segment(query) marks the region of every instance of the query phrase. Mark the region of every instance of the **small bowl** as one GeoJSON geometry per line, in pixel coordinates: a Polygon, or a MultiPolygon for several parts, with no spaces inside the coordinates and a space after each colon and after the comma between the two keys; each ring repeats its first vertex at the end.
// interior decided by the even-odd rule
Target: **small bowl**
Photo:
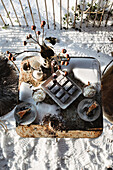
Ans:
{"type": "Polygon", "coordinates": [[[84,97],[91,98],[95,96],[96,92],[96,88],[90,84],[91,85],[86,85],[84,86],[82,91],[84,96],[84,97]]]}
{"type": "Polygon", "coordinates": [[[41,89],[37,89],[33,91],[32,97],[35,102],[40,102],[44,100],[46,96],[46,93],[40,88],[41,89]]]}

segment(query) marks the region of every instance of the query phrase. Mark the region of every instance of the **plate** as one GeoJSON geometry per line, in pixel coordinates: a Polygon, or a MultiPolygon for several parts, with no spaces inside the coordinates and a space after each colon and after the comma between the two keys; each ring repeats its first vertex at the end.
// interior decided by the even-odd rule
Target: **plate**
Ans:
{"type": "Polygon", "coordinates": [[[96,102],[98,105],[98,107],[91,112],[93,112],[92,116],[87,116],[86,111],[84,111],[84,108],[91,104],[94,100],[90,99],[85,99],[81,101],[78,106],[77,111],[79,115],[82,120],[90,122],[91,121],[96,121],[94,120],[98,119],[99,115],[100,117],[101,110],[100,106],[96,100],[96,102]]]}
{"type": "Polygon", "coordinates": [[[25,102],[20,103],[22,104],[17,105],[14,112],[14,116],[16,120],[16,122],[20,125],[28,125],[32,123],[33,121],[34,123],[34,119],[35,120],[37,116],[37,112],[36,108],[33,104],[25,102]],[[16,113],[26,109],[30,109],[29,108],[31,109],[30,113],[23,116],[23,118],[19,118],[19,117],[16,113]]]}

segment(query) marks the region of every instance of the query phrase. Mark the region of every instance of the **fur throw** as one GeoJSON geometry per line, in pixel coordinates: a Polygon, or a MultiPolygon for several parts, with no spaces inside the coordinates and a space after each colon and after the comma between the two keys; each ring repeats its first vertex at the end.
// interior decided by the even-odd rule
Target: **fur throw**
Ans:
{"type": "Polygon", "coordinates": [[[12,110],[17,103],[18,91],[18,76],[15,70],[13,65],[9,64],[7,63],[9,63],[7,59],[5,57],[1,56],[0,57],[0,116],[2,116],[6,114],[7,113],[12,110]]]}

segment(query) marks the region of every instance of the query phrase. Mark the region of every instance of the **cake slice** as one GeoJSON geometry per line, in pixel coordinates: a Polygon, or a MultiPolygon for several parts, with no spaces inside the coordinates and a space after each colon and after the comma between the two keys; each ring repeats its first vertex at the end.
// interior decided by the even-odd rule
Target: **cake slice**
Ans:
{"type": "Polygon", "coordinates": [[[87,116],[90,116],[92,111],[98,107],[98,105],[96,101],[95,100],[93,104],[91,104],[91,105],[88,109],[87,113],[86,111],[87,116]]]}
{"type": "Polygon", "coordinates": [[[19,118],[22,119],[24,115],[28,113],[31,109],[29,108],[25,110],[23,110],[21,111],[16,113],[19,118]]]}

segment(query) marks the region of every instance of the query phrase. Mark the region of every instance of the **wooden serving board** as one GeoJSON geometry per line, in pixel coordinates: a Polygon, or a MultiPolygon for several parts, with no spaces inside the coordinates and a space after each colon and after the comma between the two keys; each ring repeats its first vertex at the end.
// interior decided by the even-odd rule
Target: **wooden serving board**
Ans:
{"type": "MultiPolygon", "coordinates": [[[[22,137],[30,137],[37,138],[41,137],[52,138],[95,138],[101,135],[101,134],[103,130],[103,123],[102,106],[100,115],[98,119],[92,122],[86,122],[80,118],[78,114],[76,114],[76,117],[73,117],[73,109],[77,109],[76,108],[79,102],[85,98],[81,93],[81,96],[79,97],[77,103],[76,101],[71,104],[68,108],[64,110],[62,108],[62,115],[64,115],[64,119],[66,123],[64,129],[55,129],[54,126],[52,126],[50,121],[47,122],[42,125],[39,125],[38,123],[27,125],[17,125],[16,130],[17,134],[21,136],[22,137]]],[[[22,61],[21,64],[19,80],[19,89],[22,82],[26,82],[32,84],[34,85],[32,86],[38,87],[38,85],[42,82],[38,82],[32,77],[32,73],[30,70],[28,71],[23,70],[23,65],[27,62],[31,63],[37,58],[33,57],[22,61]]],[[[96,97],[101,107],[101,91],[96,97]]],[[[46,103],[50,100],[47,99],[49,98],[45,99],[46,103]]],[[[47,95],[45,96],[48,96],[51,101],[52,99],[47,95]]]]}

